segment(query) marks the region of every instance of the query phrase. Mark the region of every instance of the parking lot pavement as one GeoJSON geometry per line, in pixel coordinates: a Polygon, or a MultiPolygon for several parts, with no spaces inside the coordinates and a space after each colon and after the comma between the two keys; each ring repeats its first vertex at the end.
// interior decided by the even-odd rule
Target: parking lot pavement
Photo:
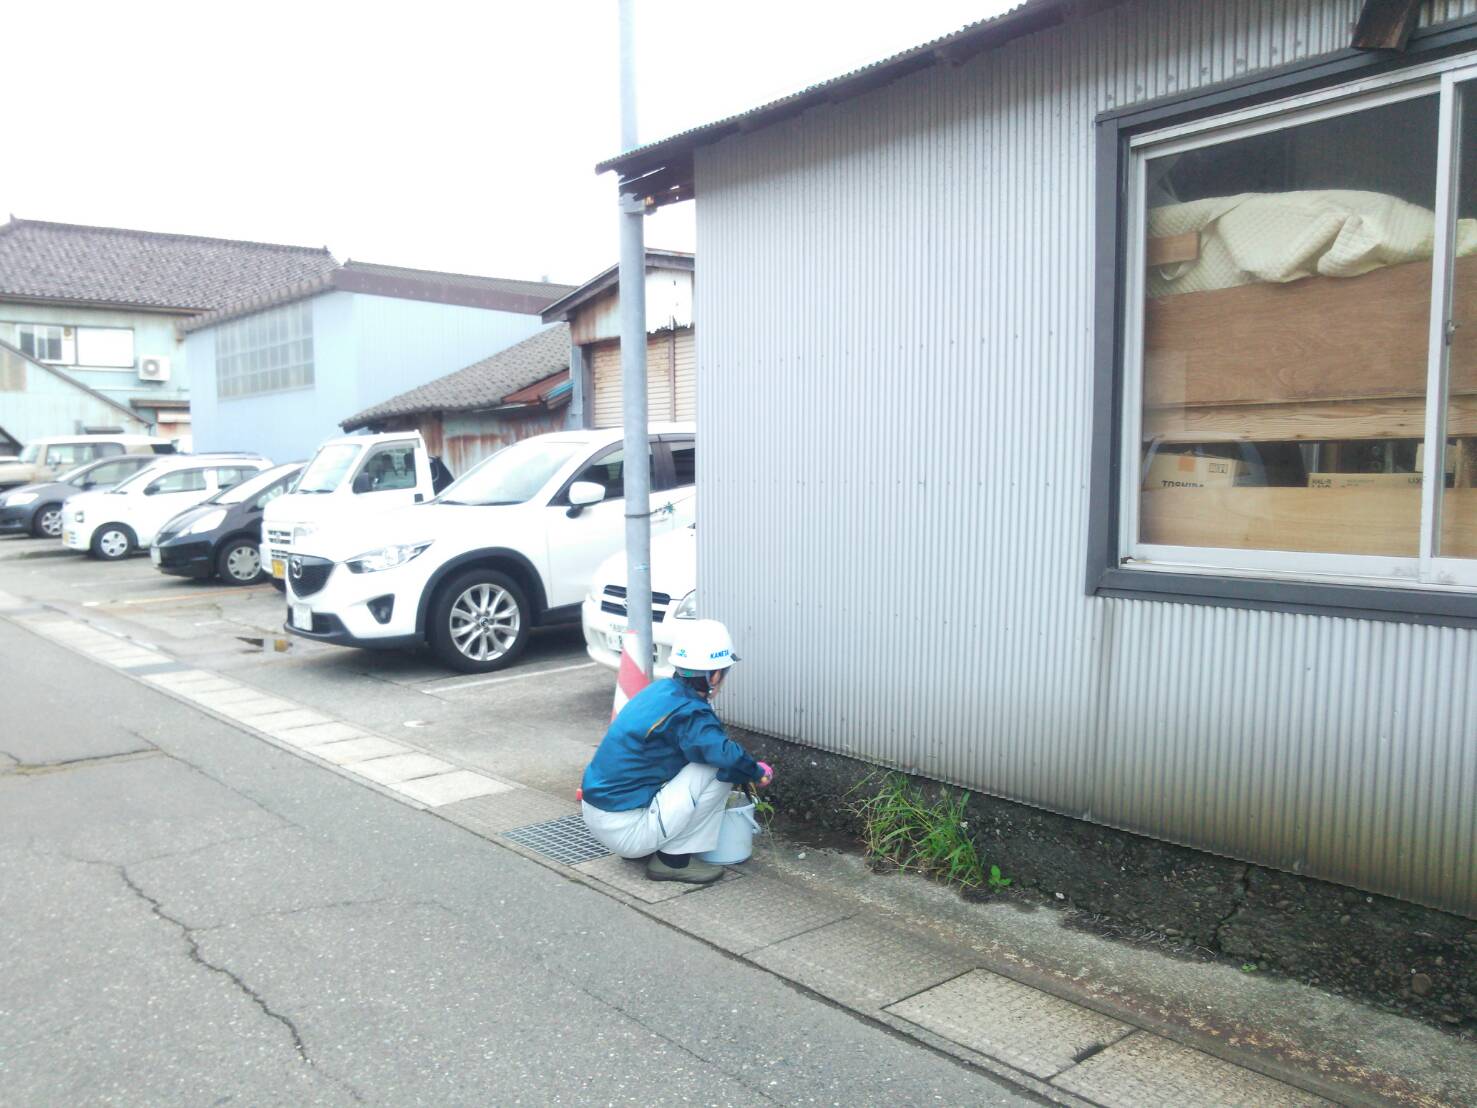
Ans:
{"type": "Polygon", "coordinates": [[[10,547],[57,548],[53,540],[0,539],[0,591],[99,626],[163,654],[161,661],[180,661],[235,679],[329,716],[404,741],[427,753],[561,795],[571,795],[609,717],[614,677],[587,657],[577,625],[537,632],[517,665],[490,675],[457,674],[439,665],[427,654],[349,650],[300,639],[284,631],[284,600],[270,584],[241,588],[164,576],[142,556],[111,564],[72,554],[59,557],[6,557],[10,547]]]}

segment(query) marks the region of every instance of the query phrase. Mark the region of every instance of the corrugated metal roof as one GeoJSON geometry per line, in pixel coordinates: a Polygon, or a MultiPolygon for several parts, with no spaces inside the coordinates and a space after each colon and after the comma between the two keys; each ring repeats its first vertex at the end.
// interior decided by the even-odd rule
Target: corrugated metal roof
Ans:
{"type": "Polygon", "coordinates": [[[424,412],[477,410],[497,407],[513,394],[569,369],[570,334],[568,325],[558,324],[476,363],[377,404],[345,420],[341,425],[348,432],[381,420],[424,412]]]}
{"type": "Polygon", "coordinates": [[[572,292],[575,286],[547,282],[458,274],[350,260],[312,280],[286,285],[250,299],[227,306],[186,322],[181,329],[190,332],[333,290],[337,290],[538,315],[547,304],[572,292]]]}
{"type": "Polygon", "coordinates": [[[1081,14],[1112,5],[1122,0],[1027,0],[1003,13],[975,22],[956,31],[752,109],[628,151],[597,164],[596,173],[617,170],[625,181],[642,180],[640,189],[630,189],[648,196],[657,204],[692,198],[692,152],[699,146],[713,143],[734,132],[755,130],[803,112],[809,108],[850,98],[911,73],[940,64],[960,64],[983,50],[1060,23],[1072,13],[1081,14]]]}
{"type": "Polygon", "coordinates": [[[281,286],[319,279],[338,264],[325,246],[316,248],[11,218],[0,230],[0,297],[199,312],[256,296],[281,286]]]}

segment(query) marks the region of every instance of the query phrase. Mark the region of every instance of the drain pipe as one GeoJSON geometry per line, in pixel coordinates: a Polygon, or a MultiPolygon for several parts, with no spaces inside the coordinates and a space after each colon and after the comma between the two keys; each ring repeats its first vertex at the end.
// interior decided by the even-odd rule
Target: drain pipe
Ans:
{"type": "MultiPolygon", "coordinates": [[[[621,192],[617,183],[621,225],[620,236],[619,279],[620,340],[624,422],[624,480],[626,529],[628,626],[636,635],[635,659],[649,681],[653,675],[652,612],[650,566],[650,482],[647,380],[644,242],[644,199],[621,192]]],[[[626,152],[638,146],[634,52],[634,0],[619,0],[621,132],[621,150],[626,152]]]]}

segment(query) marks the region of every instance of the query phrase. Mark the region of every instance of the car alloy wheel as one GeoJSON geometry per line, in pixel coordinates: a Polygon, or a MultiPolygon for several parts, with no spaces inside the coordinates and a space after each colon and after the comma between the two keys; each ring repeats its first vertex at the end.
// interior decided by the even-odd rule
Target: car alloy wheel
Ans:
{"type": "Polygon", "coordinates": [[[220,575],[225,582],[232,584],[250,585],[259,580],[262,574],[262,567],[258,548],[253,542],[237,540],[224,549],[220,557],[220,575]]]}
{"type": "Polygon", "coordinates": [[[496,661],[505,655],[517,642],[522,622],[522,614],[516,601],[510,592],[495,584],[479,582],[463,590],[451,605],[449,616],[449,636],[457,651],[473,662],[484,663],[496,661]]]}
{"type": "Polygon", "coordinates": [[[60,505],[47,505],[38,512],[36,518],[36,531],[39,537],[57,538],[62,534],[63,524],[62,511],[60,505]]]}

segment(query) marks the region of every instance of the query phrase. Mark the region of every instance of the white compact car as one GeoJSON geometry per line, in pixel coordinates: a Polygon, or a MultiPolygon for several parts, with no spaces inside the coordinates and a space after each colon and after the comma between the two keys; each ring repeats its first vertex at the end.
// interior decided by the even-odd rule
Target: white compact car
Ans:
{"type": "Polygon", "coordinates": [[[63,505],[62,537],[65,546],[107,560],[117,560],[152,543],[160,527],[181,512],[273,465],[270,461],[253,455],[174,455],[163,458],[107,491],[84,492],[68,498],[63,505]]]}
{"type": "Polygon", "coordinates": [[[366,518],[430,499],[451,481],[438,459],[430,456],[418,431],[337,437],[321,444],[292,492],[269,502],[262,518],[261,566],[280,584],[286,573],[288,559],[300,540],[327,525],[341,526],[354,515],[366,518]]]}
{"type": "MultiPolygon", "coordinates": [[[[673,639],[683,620],[697,619],[696,524],[653,538],[651,546],[651,575],[653,614],[654,673],[658,677],[669,677],[672,672],[669,657],[673,639]]],[[[588,656],[615,671],[619,668],[623,637],[628,625],[626,593],[627,559],[623,549],[608,557],[596,572],[582,607],[582,624],[588,656]]]]}
{"type": "MultiPolygon", "coordinates": [[[[487,672],[508,664],[522,651],[533,626],[575,622],[595,568],[625,543],[624,452],[620,429],[553,433],[519,441],[488,458],[452,484],[434,501],[364,518],[338,521],[303,537],[290,554],[287,578],[288,630],[297,635],[347,646],[401,648],[426,643],[447,666],[466,672],[487,672]]],[[[694,520],[695,442],[692,424],[664,424],[651,427],[652,530],[658,536],[694,520]]]]}

